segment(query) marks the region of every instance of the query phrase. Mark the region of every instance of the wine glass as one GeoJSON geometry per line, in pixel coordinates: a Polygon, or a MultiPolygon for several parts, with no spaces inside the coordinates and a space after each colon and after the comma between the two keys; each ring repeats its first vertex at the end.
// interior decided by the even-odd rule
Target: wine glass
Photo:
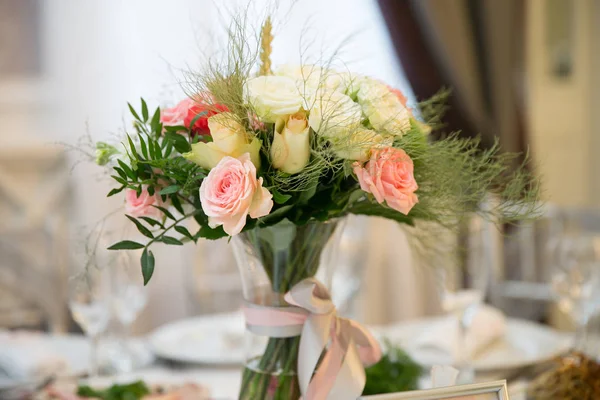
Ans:
{"type": "Polygon", "coordinates": [[[572,317],[576,324],[576,333],[574,339],[575,349],[585,341],[586,327],[590,318],[600,306],[600,236],[584,234],[566,235],[558,238],[551,243],[549,247],[553,263],[551,275],[551,286],[556,296],[559,309],[572,317]]]}
{"type": "Polygon", "coordinates": [[[459,370],[458,382],[464,384],[474,382],[475,375],[472,363],[472,357],[467,341],[467,336],[473,320],[480,306],[484,301],[489,284],[491,271],[491,265],[493,265],[495,228],[493,224],[478,216],[473,216],[469,222],[466,238],[466,256],[463,268],[458,268],[453,264],[438,267],[436,271],[439,285],[441,305],[446,313],[455,317],[458,325],[458,352],[461,358],[455,361],[456,366],[459,370]]]}
{"type": "Polygon", "coordinates": [[[113,314],[121,325],[123,329],[120,342],[120,347],[118,355],[114,361],[115,367],[121,372],[131,372],[136,366],[136,359],[134,350],[131,341],[131,326],[139,314],[146,306],[148,297],[146,289],[143,284],[143,280],[137,260],[139,256],[136,252],[126,251],[118,252],[114,263],[111,264],[112,302],[113,314]],[[137,259],[133,255],[138,255],[137,259]]]}
{"type": "Polygon", "coordinates": [[[99,371],[98,360],[98,339],[100,334],[104,332],[110,319],[110,286],[107,264],[108,256],[106,248],[101,246],[100,232],[94,232],[86,239],[85,250],[85,262],[76,264],[77,268],[69,279],[69,300],[68,304],[74,320],[78,323],[81,328],[90,339],[91,344],[90,367],[89,375],[93,377],[97,376],[99,371]]]}

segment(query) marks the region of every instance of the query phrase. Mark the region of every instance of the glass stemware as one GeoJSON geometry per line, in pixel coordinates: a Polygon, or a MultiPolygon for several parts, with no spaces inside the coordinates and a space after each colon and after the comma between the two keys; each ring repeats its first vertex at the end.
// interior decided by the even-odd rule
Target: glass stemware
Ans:
{"type": "Polygon", "coordinates": [[[106,330],[110,317],[110,285],[107,264],[108,251],[100,243],[100,232],[94,232],[89,236],[85,246],[85,263],[77,263],[78,267],[71,276],[69,282],[69,307],[74,319],[89,338],[91,343],[90,369],[89,374],[93,377],[98,375],[99,368],[98,363],[98,336],[106,330]]]}
{"type": "Polygon", "coordinates": [[[581,234],[577,235],[566,235],[558,238],[549,246],[553,262],[551,274],[551,286],[556,296],[559,309],[572,317],[576,325],[576,333],[574,339],[574,347],[578,348],[585,341],[586,327],[590,318],[600,306],[600,236],[581,234]]]}
{"type": "Polygon", "coordinates": [[[444,312],[455,317],[458,325],[458,351],[460,359],[455,360],[456,366],[459,370],[458,383],[465,384],[474,382],[475,376],[470,348],[467,342],[467,335],[469,331],[474,317],[484,301],[488,287],[493,263],[494,227],[492,223],[484,220],[480,217],[474,216],[470,221],[467,233],[466,256],[463,268],[457,268],[452,264],[437,268],[441,304],[444,312]]]}
{"type": "Polygon", "coordinates": [[[114,315],[122,327],[118,357],[114,361],[115,367],[121,372],[131,372],[136,366],[136,359],[134,350],[131,341],[131,326],[139,314],[147,304],[147,293],[146,289],[143,285],[143,279],[139,270],[139,265],[134,258],[132,251],[124,252],[120,251],[115,253],[115,259],[111,266],[112,302],[112,307],[114,315]]]}

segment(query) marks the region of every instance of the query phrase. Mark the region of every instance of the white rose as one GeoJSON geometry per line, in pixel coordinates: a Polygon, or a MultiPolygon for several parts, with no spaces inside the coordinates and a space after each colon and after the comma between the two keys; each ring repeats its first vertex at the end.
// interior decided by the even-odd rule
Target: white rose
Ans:
{"type": "Polygon", "coordinates": [[[315,92],[319,89],[324,89],[327,91],[337,91],[344,92],[346,88],[344,75],[332,70],[313,65],[299,65],[288,64],[278,67],[275,72],[275,75],[288,77],[294,80],[300,92],[306,97],[310,97],[311,92],[315,92]]]}
{"type": "Polygon", "coordinates": [[[273,167],[290,174],[294,174],[300,172],[308,163],[310,159],[310,130],[305,112],[300,112],[290,116],[286,119],[281,119],[277,121],[272,144],[270,149],[270,153],[273,167]]]}
{"type": "Polygon", "coordinates": [[[366,80],[370,79],[363,75],[353,74],[347,72],[342,74],[343,81],[344,93],[351,97],[351,98],[355,98],[359,90],[362,83],[366,80]]]}
{"type": "Polygon", "coordinates": [[[303,102],[303,97],[299,91],[294,80],[290,78],[282,76],[258,76],[247,81],[244,88],[245,98],[247,102],[251,105],[258,116],[265,122],[275,122],[280,117],[298,112],[302,106],[303,102]]]}
{"type": "Polygon", "coordinates": [[[310,106],[309,125],[316,133],[324,137],[331,138],[343,135],[349,131],[355,130],[360,126],[362,118],[361,107],[348,96],[335,91],[331,92],[319,93],[310,106]]]}
{"type": "Polygon", "coordinates": [[[409,110],[404,106],[399,98],[384,84],[373,79],[365,78],[359,83],[359,88],[356,94],[357,100],[361,107],[363,112],[375,130],[384,131],[394,135],[401,135],[410,129],[410,121],[411,115],[409,110]]]}

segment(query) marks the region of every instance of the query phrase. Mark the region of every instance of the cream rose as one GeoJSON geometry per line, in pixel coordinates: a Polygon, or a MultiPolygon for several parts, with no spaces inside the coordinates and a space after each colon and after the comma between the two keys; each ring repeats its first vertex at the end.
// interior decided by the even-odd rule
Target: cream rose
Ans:
{"type": "Polygon", "coordinates": [[[226,156],[213,168],[201,184],[199,192],[202,209],[209,219],[209,225],[212,229],[222,225],[224,230],[230,237],[241,232],[246,223],[246,219],[248,215],[252,218],[257,218],[267,215],[273,206],[272,195],[267,189],[262,186],[264,179],[256,177],[256,168],[251,160],[250,155],[246,153],[237,158],[226,156]]]}
{"type": "Polygon", "coordinates": [[[298,112],[302,107],[304,99],[297,87],[295,81],[291,78],[283,76],[260,76],[247,81],[244,87],[244,95],[246,100],[253,108],[256,114],[265,122],[275,122],[278,118],[298,112]]]}
{"type": "Polygon", "coordinates": [[[402,102],[397,95],[392,92],[388,86],[376,80],[368,78],[363,78],[359,85],[359,88],[356,94],[357,100],[361,107],[363,112],[375,130],[387,132],[394,135],[400,136],[410,129],[410,122],[411,114],[408,108],[402,102]]]}
{"type": "Polygon", "coordinates": [[[184,157],[206,169],[210,169],[214,167],[226,156],[237,157],[245,153],[249,153],[252,161],[257,168],[260,167],[260,160],[259,153],[261,146],[261,141],[256,138],[250,140],[250,136],[232,113],[224,112],[208,118],[208,126],[213,141],[208,143],[200,142],[193,144],[191,152],[183,154],[184,157]]]}
{"type": "Polygon", "coordinates": [[[333,138],[338,137],[356,129],[360,126],[362,117],[361,107],[348,96],[335,91],[331,92],[320,93],[311,106],[310,110],[309,125],[318,135],[329,138],[333,138]]]}
{"type": "Polygon", "coordinates": [[[332,144],[334,151],[338,157],[349,160],[361,161],[365,161],[369,159],[372,150],[391,146],[393,142],[393,138],[366,128],[360,128],[351,132],[345,137],[340,137],[338,140],[332,141],[332,144]]]}
{"type": "Polygon", "coordinates": [[[305,112],[298,112],[286,118],[279,119],[276,124],[273,141],[270,149],[270,153],[273,167],[287,173],[292,174],[300,172],[308,163],[310,159],[310,130],[305,112]]]}

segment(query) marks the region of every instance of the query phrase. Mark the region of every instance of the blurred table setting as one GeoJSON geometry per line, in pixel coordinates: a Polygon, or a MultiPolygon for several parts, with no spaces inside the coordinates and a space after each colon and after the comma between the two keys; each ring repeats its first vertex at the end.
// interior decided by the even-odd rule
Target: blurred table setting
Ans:
{"type": "MultiPolygon", "coordinates": [[[[74,319],[86,335],[50,333],[36,331],[4,330],[0,332],[0,392],[4,398],[16,398],[29,390],[68,387],[72,394],[74,382],[99,387],[142,380],[149,385],[197,385],[199,389],[193,398],[236,398],[241,384],[240,372],[246,357],[244,316],[240,310],[203,314],[166,323],[147,334],[129,339],[129,328],[146,304],[147,294],[134,271],[128,272],[135,263],[122,252],[106,252],[106,243],[115,240],[115,232],[100,224],[84,240],[85,264],[76,264],[69,277],[69,305],[74,319]]],[[[498,286],[498,274],[493,268],[498,249],[493,248],[496,239],[484,227],[477,225],[468,229],[471,257],[462,270],[437,269],[431,274],[443,314],[384,324],[371,324],[370,328],[385,349],[384,368],[371,367],[366,374],[387,383],[372,385],[374,393],[432,387],[428,371],[435,365],[454,365],[459,371],[458,384],[506,379],[513,399],[525,399],[526,386],[539,372],[549,369],[553,359],[565,354],[574,344],[573,334],[561,332],[535,321],[514,317],[489,302],[498,286]],[[396,370],[395,375],[387,376],[385,370],[396,370]]],[[[560,254],[550,271],[550,279],[535,284],[548,286],[565,312],[576,313],[585,326],[597,308],[593,291],[572,290],[583,278],[590,281],[595,263],[594,240],[571,227],[555,232],[549,245],[538,250],[544,254],[560,254]]],[[[356,221],[346,229],[342,246],[348,246],[334,279],[334,301],[345,314],[361,318],[355,304],[357,287],[361,285],[362,269],[357,267],[361,230],[365,228],[364,222],[356,221]]],[[[579,348],[585,338],[589,349],[595,335],[587,336],[580,332],[577,336],[579,348]]],[[[231,290],[232,284],[216,286],[213,290],[231,290]]],[[[575,219],[562,216],[563,225],[575,219]]]]}
{"type": "MultiPolygon", "coordinates": [[[[237,397],[241,381],[240,371],[244,360],[244,323],[241,311],[186,319],[162,326],[147,336],[137,340],[157,358],[151,363],[127,372],[105,372],[102,376],[90,377],[91,367],[90,362],[91,346],[82,335],[54,335],[35,332],[3,332],[0,336],[0,371],[3,375],[0,388],[7,388],[26,381],[30,387],[46,383],[48,375],[56,379],[49,386],[67,387],[75,381],[101,387],[141,380],[150,384],[171,385],[196,384],[206,389],[212,399],[232,399],[237,397]]],[[[467,341],[474,346],[472,361],[477,381],[486,380],[509,379],[509,387],[517,381],[521,372],[528,381],[527,369],[547,362],[569,349],[571,337],[538,324],[518,319],[501,319],[504,326],[497,337],[490,336],[490,332],[485,330],[489,318],[498,317],[501,313],[490,317],[485,314],[499,311],[483,309],[467,341]]],[[[452,339],[452,321],[447,317],[436,317],[372,328],[376,335],[387,346],[398,346],[421,366],[423,373],[418,375],[418,388],[431,388],[427,371],[434,365],[456,365],[455,348],[458,341],[452,339]]],[[[105,339],[99,345],[99,364],[107,367],[114,363],[111,340],[105,339]]],[[[403,381],[402,372],[407,373],[400,363],[400,376],[394,377],[399,382],[403,381]]],[[[513,399],[523,399],[515,391],[513,399]]],[[[523,389],[521,382],[515,389],[523,389]]]]}

